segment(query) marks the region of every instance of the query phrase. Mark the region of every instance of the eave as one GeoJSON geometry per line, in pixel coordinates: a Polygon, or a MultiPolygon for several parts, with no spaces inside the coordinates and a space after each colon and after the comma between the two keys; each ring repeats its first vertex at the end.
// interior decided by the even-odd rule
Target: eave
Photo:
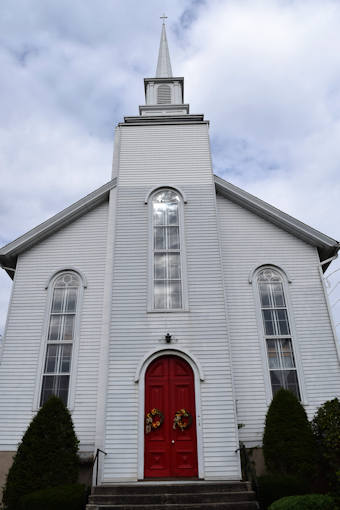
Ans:
{"type": "Polygon", "coordinates": [[[13,280],[14,271],[18,255],[36,244],[75,220],[101,203],[108,199],[109,193],[116,185],[116,179],[113,179],[102,186],[63,210],[39,225],[0,249],[0,263],[4,268],[13,280]]]}
{"type": "MultiPolygon", "coordinates": [[[[339,242],[278,209],[219,177],[215,175],[214,178],[215,180],[216,192],[247,209],[311,245],[317,247],[321,262],[335,256],[340,248],[339,242]]],[[[323,272],[327,269],[330,262],[323,265],[323,272]]]]}
{"type": "MultiPolygon", "coordinates": [[[[130,125],[150,125],[189,124],[205,124],[209,125],[209,121],[204,120],[204,114],[179,114],[173,115],[169,114],[169,115],[132,116],[128,116],[124,117],[124,122],[118,123],[118,127],[122,127],[130,125]]],[[[180,107],[184,105],[176,105],[180,107]]]]}

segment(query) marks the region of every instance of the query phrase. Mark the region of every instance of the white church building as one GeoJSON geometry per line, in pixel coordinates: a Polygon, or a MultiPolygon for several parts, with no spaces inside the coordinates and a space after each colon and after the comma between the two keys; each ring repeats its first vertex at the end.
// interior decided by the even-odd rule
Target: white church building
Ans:
{"type": "Polygon", "coordinates": [[[99,447],[108,455],[100,455],[99,483],[172,478],[215,480],[240,480],[239,441],[250,447],[261,446],[265,416],[274,392],[283,387],[295,393],[311,418],[319,405],[340,394],[340,358],[323,281],[323,272],[338,252],[338,242],[213,174],[209,141],[209,123],[202,114],[191,114],[183,96],[184,79],[172,74],[165,29],[163,24],[156,76],[144,79],[145,104],[139,107],[139,115],[126,117],[115,130],[112,180],[1,249],[0,263],[14,281],[0,359],[0,464],[4,473],[31,419],[52,393],[61,397],[71,412],[83,457],[93,455],[99,447]]]}

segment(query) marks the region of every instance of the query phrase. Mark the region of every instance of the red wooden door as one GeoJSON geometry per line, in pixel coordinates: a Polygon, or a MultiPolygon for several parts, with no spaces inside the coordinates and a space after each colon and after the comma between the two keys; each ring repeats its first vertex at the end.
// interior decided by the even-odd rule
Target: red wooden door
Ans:
{"type": "MultiPolygon", "coordinates": [[[[154,408],[160,410],[164,416],[164,421],[160,427],[145,434],[145,451],[144,474],[145,478],[192,477],[197,477],[197,453],[194,380],[192,369],[186,361],[175,356],[169,356],[156,359],[148,368],[145,377],[145,415],[154,408]],[[192,424],[182,431],[179,427],[173,428],[175,413],[183,408],[192,415],[192,424]]],[[[156,416],[154,422],[158,421],[156,416]]],[[[188,419],[184,419],[185,424],[188,419]]]]}

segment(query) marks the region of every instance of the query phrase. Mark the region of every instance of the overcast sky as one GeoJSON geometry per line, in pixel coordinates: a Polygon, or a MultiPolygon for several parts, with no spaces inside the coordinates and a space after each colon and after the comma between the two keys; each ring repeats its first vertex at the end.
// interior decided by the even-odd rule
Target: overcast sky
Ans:
{"type": "MultiPolygon", "coordinates": [[[[111,171],[114,126],[126,115],[137,115],[139,104],[143,104],[143,78],[155,75],[161,24],[159,17],[164,10],[168,17],[167,32],[174,75],[185,77],[185,101],[190,103],[191,113],[204,113],[209,120],[215,173],[336,239],[340,238],[339,212],[340,178],[340,0],[126,0],[2,0],[0,20],[0,245],[6,244],[109,180],[111,171]]],[[[1,269],[0,280],[0,333],[4,326],[11,284],[10,277],[1,269]]],[[[340,285],[330,296],[340,322],[340,285]]],[[[330,280],[334,283],[340,280],[339,270],[330,280]]],[[[328,272],[340,267],[337,260],[328,272]]]]}

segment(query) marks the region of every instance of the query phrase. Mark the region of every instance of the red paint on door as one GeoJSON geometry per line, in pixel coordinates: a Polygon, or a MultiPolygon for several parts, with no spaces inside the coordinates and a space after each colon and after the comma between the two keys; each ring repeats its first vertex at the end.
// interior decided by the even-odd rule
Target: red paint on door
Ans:
{"type": "Polygon", "coordinates": [[[164,415],[164,423],[158,428],[145,435],[145,451],[144,474],[145,478],[192,477],[197,477],[197,451],[195,397],[193,372],[189,364],[184,360],[175,356],[160,357],[152,362],[147,370],[145,378],[145,414],[157,407],[164,415]],[[179,428],[173,429],[173,422],[176,412],[183,408],[192,414],[192,424],[182,432],[179,428]]]}

